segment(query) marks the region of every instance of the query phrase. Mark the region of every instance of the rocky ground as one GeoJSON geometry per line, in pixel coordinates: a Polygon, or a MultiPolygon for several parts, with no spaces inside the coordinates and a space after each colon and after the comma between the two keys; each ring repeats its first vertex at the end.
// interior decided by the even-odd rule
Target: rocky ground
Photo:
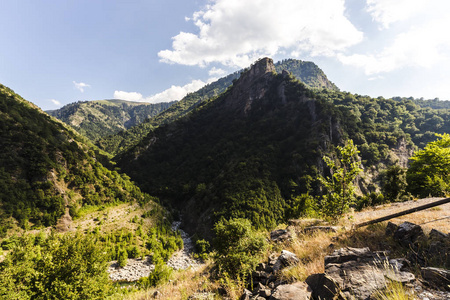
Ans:
{"type": "MultiPolygon", "coordinates": [[[[151,263],[150,256],[143,259],[128,259],[127,265],[122,268],[119,267],[116,261],[111,261],[108,271],[111,280],[116,281],[120,281],[133,282],[139,280],[140,278],[148,276],[151,271],[153,271],[155,266],[151,263]]],[[[184,244],[184,248],[176,253],[168,260],[167,265],[171,267],[175,270],[186,269],[191,267],[194,268],[200,267],[201,263],[192,258],[191,255],[194,250],[194,245],[191,238],[187,233],[180,229],[181,222],[177,221],[172,224],[172,230],[179,230],[184,244]]]]}

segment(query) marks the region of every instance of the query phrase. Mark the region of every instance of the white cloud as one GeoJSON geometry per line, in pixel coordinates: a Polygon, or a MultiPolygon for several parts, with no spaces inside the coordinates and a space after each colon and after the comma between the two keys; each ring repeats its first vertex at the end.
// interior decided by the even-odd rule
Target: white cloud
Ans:
{"type": "Polygon", "coordinates": [[[213,68],[209,70],[208,74],[210,75],[208,76],[222,76],[226,74],[227,72],[224,70],[220,68],[213,67],[213,68]]]}
{"type": "Polygon", "coordinates": [[[198,34],[186,32],[181,32],[173,38],[172,50],[162,50],[158,54],[162,62],[189,65],[205,66],[213,62],[218,62],[224,65],[231,66],[245,67],[261,56],[273,56],[284,51],[300,54],[307,53],[313,56],[318,55],[332,55],[360,42],[363,37],[362,32],[358,31],[344,15],[344,0],[281,0],[277,1],[269,0],[216,0],[202,10],[195,12],[190,20],[199,28],[198,34]]]}
{"type": "Polygon", "coordinates": [[[85,88],[88,87],[90,87],[90,85],[82,82],[77,83],[79,82],[77,82],[73,81],[73,83],[76,89],[77,89],[81,92],[83,93],[85,88]]]}
{"type": "Polygon", "coordinates": [[[146,98],[145,101],[152,103],[167,102],[175,100],[180,100],[189,93],[194,92],[203,87],[206,83],[200,80],[193,80],[192,82],[183,86],[175,86],[173,85],[168,89],[162,92],[146,98]]]}
{"type": "Polygon", "coordinates": [[[183,86],[175,86],[173,85],[169,88],[161,92],[151,96],[147,97],[143,97],[142,94],[136,92],[114,91],[114,98],[124,100],[130,101],[145,102],[153,103],[168,102],[176,100],[180,100],[189,93],[194,92],[203,87],[206,83],[201,80],[193,80],[193,81],[183,86]]]}
{"type": "Polygon", "coordinates": [[[61,105],[60,101],[54,99],[50,99],[50,100],[54,105],[59,106],[61,105]]]}
{"type": "Polygon", "coordinates": [[[383,28],[388,28],[390,24],[399,21],[405,20],[415,15],[423,10],[430,1],[428,0],[367,0],[367,10],[371,15],[373,19],[381,24],[383,28]]]}
{"type": "Polygon", "coordinates": [[[118,99],[130,101],[145,101],[143,98],[142,94],[135,92],[134,92],[116,91],[114,93],[114,99],[118,99]]]}
{"type": "MultiPolygon", "coordinates": [[[[338,54],[338,58],[344,65],[350,65],[362,68],[367,75],[377,74],[385,72],[389,72],[407,67],[430,68],[439,65],[449,64],[450,42],[450,37],[445,31],[446,28],[450,28],[450,4],[446,4],[438,7],[430,5],[423,9],[419,15],[420,22],[415,21],[415,25],[407,27],[408,29],[397,34],[390,43],[378,51],[361,54],[356,53],[348,55],[342,54],[338,54]]],[[[406,8],[410,4],[404,4],[406,8]]]]}

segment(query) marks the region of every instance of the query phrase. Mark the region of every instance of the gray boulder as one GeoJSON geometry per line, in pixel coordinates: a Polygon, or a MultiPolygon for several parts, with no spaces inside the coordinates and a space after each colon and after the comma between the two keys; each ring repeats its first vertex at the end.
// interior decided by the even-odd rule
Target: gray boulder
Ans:
{"type": "Polygon", "coordinates": [[[282,252],[275,263],[272,268],[274,272],[276,272],[286,267],[294,265],[300,262],[297,256],[293,253],[286,250],[282,250],[282,252]]]}
{"type": "Polygon", "coordinates": [[[291,233],[287,230],[283,229],[277,229],[279,230],[275,230],[270,233],[270,239],[274,242],[284,242],[292,239],[292,237],[291,233]]]}
{"type": "Polygon", "coordinates": [[[421,275],[428,285],[439,290],[443,290],[450,291],[450,271],[448,270],[437,268],[428,267],[426,268],[421,268],[421,275]]]}
{"type": "Polygon", "coordinates": [[[398,241],[402,246],[407,247],[413,246],[416,247],[419,240],[419,239],[424,237],[424,234],[422,228],[418,225],[409,222],[405,222],[401,224],[400,224],[397,229],[394,233],[394,239],[398,241]]]}
{"type": "Polygon", "coordinates": [[[269,300],[305,300],[311,299],[311,290],[307,284],[302,282],[295,282],[297,283],[289,284],[279,285],[273,292],[269,300]]]}

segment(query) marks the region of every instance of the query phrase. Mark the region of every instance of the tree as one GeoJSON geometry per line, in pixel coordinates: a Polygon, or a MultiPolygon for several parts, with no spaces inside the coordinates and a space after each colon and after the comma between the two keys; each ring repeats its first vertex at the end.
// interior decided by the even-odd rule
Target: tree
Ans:
{"type": "Polygon", "coordinates": [[[327,156],[322,157],[324,161],[330,169],[331,176],[325,177],[320,175],[319,180],[328,193],[323,196],[321,203],[321,213],[327,218],[337,221],[344,213],[348,211],[349,206],[354,202],[354,198],[355,188],[353,183],[361,170],[359,166],[360,162],[356,159],[359,152],[353,141],[348,139],[343,147],[339,146],[337,148],[337,154],[338,156],[336,161],[327,156]]]}
{"type": "Polygon", "coordinates": [[[407,186],[406,177],[406,170],[398,165],[394,165],[386,169],[382,174],[382,181],[381,179],[382,187],[382,191],[384,196],[387,200],[392,202],[399,200],[401,196],[405,195],[407,186]]]}
{"type": "Polygon", "coordinates": [[[450,135],[446,133],[447,134],[436,134],[440,139],[427,144],[424,149],[416,152],[410,159],[410,167],[407,172],[408,190],[414,195],[422,197],[433,196],[447,196],[450,192],[450,135]]]}
{"type": "Polygon", "coordinates": [[[223,219],[216,223],[214,229],[216,236],[214,241],[217,251],[216,262],[220,271],[225,273],[235,278],[244,278],[249,275],[259,261],[261,256],[267,248],[267,242],[264,236],[255,231],[248,219],[237,218],[228,220],[223,219]]]}

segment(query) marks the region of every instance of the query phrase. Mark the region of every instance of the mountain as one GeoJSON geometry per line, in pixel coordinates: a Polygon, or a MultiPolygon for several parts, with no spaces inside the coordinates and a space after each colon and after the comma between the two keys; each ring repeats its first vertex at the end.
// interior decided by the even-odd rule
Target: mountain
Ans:
{"type": "MultiPolygon", "coordinates": [[[[156,116],[126,131],[123,131],[113,135],[102,138],[97,143],[98,147],[112,154],[117,154],[134,145],[141,139],[147,135],[151,130],[163,124],[167,124],[186,115],[194,109],[204,101],[216,97],[222,93],[232,85],[233,81],[237,80],[245,70],[240,70],[209,84],[197,91],[189,94],[168,109],[162,112],[156,116]]],[[[323,71],[315,63],[292,59],[287,59],[275,64],[275,69],[274,71],[281,74],[284,70],[290,73],[305,84],[308,87],[314,89],[328,89],[338,91],[339,89],[330,81],[327,78],[323,71]]]]}
{"type": "Polygon", "coordinates": [[[25,228],[55,225],[63,215],[66,220],[70,220],[72,216],[76,216],[80,208],[86,205],[96,205],[109,204],[136,200],[140,202],[150,201],[150,196],[143,194],[135,185],[130,182],[128,177],[107,169],[99,161],[107,161],[92,144],[68,126],[45,113],[31,103],[25,100],[5,86],[0,85],[0,161],[0,236],[17,221],[18,225],[25,228]]]}
{"type": "Polygon", "coordinates": [[[426,143],[435,138],[433,133],[450,130],[450,111],[420,107],[408,99],[396,100],[363,96],[327,89],[311,89],[287,72],[277,75],[272,59],[261,59],[245,72],[220,96],[202,102],[186,116],[151,131],[139,144],[117,157],[118,165],[144,190],[163,199],[180,210],[188,229],[208,236],[214,223],[221,218],[240,217],[250,219],[255,226],[270,228],[292,216],[292,212],[305,205],[305,194],[320,195],[322,190],[317,177],[328,172],[322,160],[323,155],[336,157],[334,146],[340,145],[349,137],[357,145],[364,170],[358,182],[358,188],[366,194],[379,189],[379,173],[390,166],[397,165],[405,167],[410,156],[420,143],[426,143]]]}
{"type": "Polygon", "coordinates": [[[72,127],[84,136],[88,137],[91,141],[95,141],[105,136],[114,134],[137,125],[158,114],[172,105],[177,101],[153,104],[140,102],[133,102],[121,100],[101,100],[97,101],[86,101],[73,103],[66,105],[59,109],[55,110],[47,111],[47,113],[59,119],[72,127]]]}

